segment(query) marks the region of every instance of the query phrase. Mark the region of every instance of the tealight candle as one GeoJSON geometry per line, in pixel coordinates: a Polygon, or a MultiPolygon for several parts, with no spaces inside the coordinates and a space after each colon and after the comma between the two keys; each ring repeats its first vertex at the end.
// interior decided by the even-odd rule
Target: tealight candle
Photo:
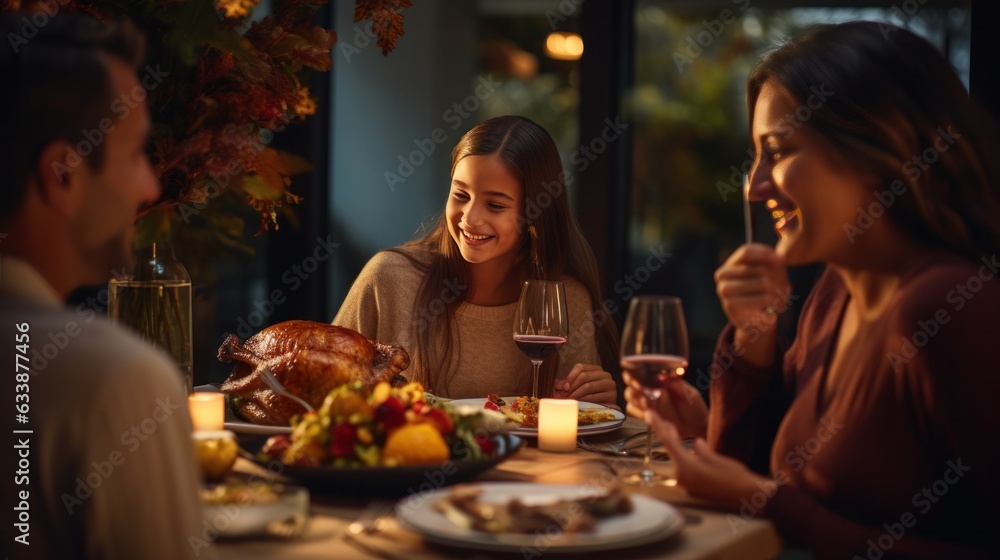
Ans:
{"type": "Polygon", "coordinates": [[[578,401],[565,399],[550,399],[546,398],[539,401],[538,448],[543,451],[564,452],[575,452],[576,446],[578,411],[578,401]]]}
{"type": "Polygon", "coordinates": [[[224,426],[225,404],[224,394],[220,393],[203,392],[191,394],[188,398],[189,413],[194,431],[209,430],[222,430],[224,426]]]}

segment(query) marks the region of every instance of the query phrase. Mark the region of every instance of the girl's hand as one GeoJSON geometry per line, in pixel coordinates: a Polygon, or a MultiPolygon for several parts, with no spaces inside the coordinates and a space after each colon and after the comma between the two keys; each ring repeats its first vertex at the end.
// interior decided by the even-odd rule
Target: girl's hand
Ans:
{"type": "Polygon", "coordinates": [[[776,489],[775,482],[753,472],[740,462],[717,453],[709,447],[704,439],[696,439],[692,450],[685,447],[675,426],[652,412],[647,410],[646,420],[654,430],[668,452],[676,467],[676,477],[679,483],[691,495],[709,500],[733,510],[739,509],[744,500],[756,504],[762,500],[755,496],[759,493],[765,499],[771,497],[776,489]]]}
{"type": "Polygon", "coordinates": [[[707,433],[708,415],[708,407],[700,393],[697,389],[681,379],[671,379],[664,383],[664,391],[660,398],[652,402],[647,398],[641,385],[626,372],[624,372],[626,408],[628,414],[644,420],[647,411],[653,410],[657,416],[665,419],[674,424],[684,438],[705,437],[707,433]]]}
{"type": "Polygon", "coordinates": [[[572,399],[600,404],[618,410],[617,399],[617,386],[611,374],[603,370],[600,365],[577,363],[564,379],[556,379],[553,392],[553,398],[572,399]]]}

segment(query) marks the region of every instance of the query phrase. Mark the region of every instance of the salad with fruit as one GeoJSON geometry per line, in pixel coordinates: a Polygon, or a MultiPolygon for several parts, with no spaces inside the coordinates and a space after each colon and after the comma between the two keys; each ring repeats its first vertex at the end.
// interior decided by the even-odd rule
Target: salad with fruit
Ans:
{"type": "Polygon", "coordinates": [[[415,382],[394,389],[384,381],[368,392],[358,381],[338,387],[329,393],[319,410],[300,415],[292,419],[293,432],[289,435],[279,435],[270,437],[257,455],[263,461],[277,459],[286,465],[317,467],[392,467],[443,463],[450,460],[471,461],[488,459],[494,455],[495,445],[490,435],[503,429],[505,418],[487,410],[458,410],[425,394],[422,384],[415,382]]]}

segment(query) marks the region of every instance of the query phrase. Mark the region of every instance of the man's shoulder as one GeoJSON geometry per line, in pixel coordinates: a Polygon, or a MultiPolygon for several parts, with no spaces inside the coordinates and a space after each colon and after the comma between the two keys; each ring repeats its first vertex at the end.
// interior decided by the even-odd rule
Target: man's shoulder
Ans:
{"type": "Polygon", "coordinates": [[[140,337],[121,326],[110,323],[107,319],[91,309],[54,308],[23,302],[4,301],[5,305],[0,315],[3,321],[0,332],[11,330],[27,335],[24,349],[33,372],[39,374],[61,372],[98,372],[105,378],[138,375],[148,382],[155,382],[157,376],[173,374],[175,367],[167,356],[144,342],[140,337]]]}

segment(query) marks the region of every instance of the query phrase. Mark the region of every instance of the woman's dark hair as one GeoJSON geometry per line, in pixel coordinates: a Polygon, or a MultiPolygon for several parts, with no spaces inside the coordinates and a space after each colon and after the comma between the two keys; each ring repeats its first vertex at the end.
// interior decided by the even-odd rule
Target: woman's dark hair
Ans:
{"type": "Polygon", "coordinates": [[[947,60],[928,41],[903,28],[884,23],[861,21],[813,27],[766,55],[748,78],[747,101],[751,122],[756,101],[765,82],[771,81],[809,111],[802,110],[804,124],[824,136],[845,163],[877,176],[879,191],[905,188],[886,209],[886,214],[910,234],[930,245],[950,249],[976,260],[995,252],[1000,245],[1000,142],[995,122],[970,97],[947,60]]]}
{"type": "MultiPolygon", "coordinates": [[[[523,279],[575,279],[587,289],[591,299],[594,330],[571,325],[574,331],[567,344],[584,344],[591,334],[596,337],[603,366],[613,372],[617,364],[617,332],[612,317],[604,310],[595,258],[569,206],[562,163],[554,141],[545,129],[529,119],[518,116],[501,116],[481,122],[465,134],[452,151],[452,174],[459,161],[468,156],[496,156],[524,188],[525,207],[521,213],[523,242],[518,262],[523,279]]],[[[469,290],[445,305],[445,312],[435,314],[428,322],[420,321],[415,333],[417,370],[425,372],[430,391],[445,389],[448,380],[434,378],[443,368],[429,366],[449,363],[451,354],[452,320],[458,305],[472,297],[475,289],[471,282],[467,264],[449,233],[446,215],[442,215],[428,233],[395,251],[408,257],[425,275],[415,303],[415,310],[428,309],[450,285],[470,286],[469,290]],[[446,355],[436,357],[432,337],[441,336],[446,355]]],[[[539,386],[544,397],[552,391],[558,360],[547,360],[540,375],[539,386]]]]}
{"type": "Polygon", "coordinates": [[[135,26],[127,21],[104,23],[83,14],[36,12],[0,12],[0,37],[4,38],[0,51],[0,73],[5,83],[0,89],[0,123],[4,124],[0,138],[0,169],[4,174],[0,223],[6,222],[19,208],[41,151],[53,140],[64,140],[74,147],[85,142],[88,152],[79,154],[91,169],[100,170],[103,163],[104,142],[88,139],[101,131],[102,119],[118,120],[112,111],[114,90],[108,66],[108,56],[116,57],[133,68],[138,66],[144,55],[145,39],[135,26]]]}

